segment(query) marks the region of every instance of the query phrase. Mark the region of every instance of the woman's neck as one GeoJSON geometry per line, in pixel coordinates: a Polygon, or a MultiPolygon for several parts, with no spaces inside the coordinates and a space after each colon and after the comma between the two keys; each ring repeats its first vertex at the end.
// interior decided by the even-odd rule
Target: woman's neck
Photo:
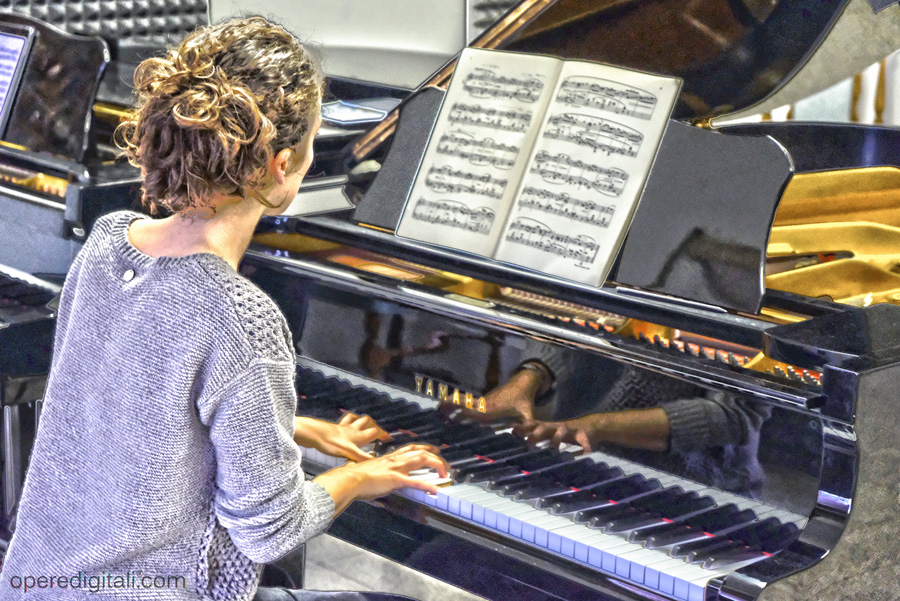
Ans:
{"type": "Polygon", "coordinates": [[[264,211],[259,203],[221,197],[212,199],[211,205],[216,207],[216,211],[200,210],[192,218],[178,214],[159,220],[135,222],[129,231],[129,239],[136,248],[151,256],[185,256],[198,253],[210,253],[220,256],[235,269],[249,244],[256,226],[264,211]]]}

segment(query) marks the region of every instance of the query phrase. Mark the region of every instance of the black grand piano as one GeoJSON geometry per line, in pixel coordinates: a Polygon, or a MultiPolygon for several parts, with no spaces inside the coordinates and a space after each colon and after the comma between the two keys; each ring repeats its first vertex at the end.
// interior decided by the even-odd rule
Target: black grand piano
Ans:
{"type": "MultiPolygon", "coordinates": [[[[848,205],[855,183],[898,169],[900,134],[888,128],[786,123],[711,129],[708,119],[759,102],[793,75],[824,36],[848,2],[811,0],[752,2],[739,0],[559,2],[522,2],[474,43],[486,47],[591,59],[684,78],[683,90],[617,263],[604,286],[591,287],[458,252],[406,240],[393,234],[452,66],[445,68],[403,102],[399,111],[357,139],[341,154],[356,210],[314,216],[274,218],[263,223],[241,268],[284,309],[296,339],[301,413],[335,419],[343,409],[370,414],[402,440],[426,441],[441,446],[454,467],[455,482],[435,497],[409,492],[350,506],[329,533],[489,599],[664,599],[711,600],[892,599],[898,595],[897,541],[890,526],[898,510],[895,388],[898,381],[900,310],[890,302],[890,264],[868,262],[843,228],[900,227],[889,205],[890,184],[848,205]],[[509,423],[473,421],[464,410],[504,382],[524,360],[552,356],[566,363],[552,401],[537,409],[542,420],[566,420],[602,408],[611,381],[625,373],[677,395],[686,389],[739,399],[745,410],[763,417],[748,437],[756,445],[737,469],[730,448],[712,447],[681,457],[605,446],[585,456],[567,448],[533,448],[510,432],[509,423]],[[820,273],[837,265],[849,267],[838,291],[820,273]],[[801,228],[816,227],[822,248],[810,250],[801,228]],[[373,160],[381,165],[373,180],[358,166],[373,160]]],[[[311,474],[332,465],[313,453],[304,459],[311,474]]]]}
{"type": "MultiPolygon", "coordinates": [[[[710,129],[709,118],[751,105],[774,91],[800,67],[847,4],[847,0],[604,0],[528,0],[513,8],[476,41],[477,46],[591,59],[684,78],[684,87],[643,198],[609,281],[595,288],[395,237],[393,232],[452,64],[413,93],[332,80],[331,93],[355,101],[382,96],[406,98],[399,111],[366,132],[331,128],[316,143],[319,183],[311,179],[308,192],[338,185],[358,204],[351,212],[271,219],[263,223],[241,269],[275,298],[288,317],[297,346],[300,411],[327,418],[347,409],[372,415],[401,440],[424,440],[440,445],[455,467],[456,481],[435,497],[402,493],[350,507],[329,533],[489,599],[893,599],[898,593],[897,541],[890,526],[897,515],[898,458],[893,439],[900,413],[892,405],[898,365],[898,311],[891,302],[891,262],[869,262],[843,226],[900,228],[891,197],[900,139],[891,128],[777,123],[710,129]],[[714,447],[680,458],[607,446],[583,456],[571,449],[531,448],[501,421],[483,423],[465,416],[465,406],[503,384],[524,360],[553,356],[563,363],[553,399],[538,409],[541,419],[564,420],[601,408],[612,378],[625,373],[665,391],[731,396],[762,420],[749,437],[757,441],[744,473],[708,469],[723,466],[729,449],[714,447]],[[804,243],[805,226],[817,226],[819,248],[804,243]],[[871,195],[853,195],[860,181],[871,195]]],[[[97,213],[130,205],[136,173],[111,161],[108,133],[127,101],[114,70],[94,68],[79,126],[92,111],[94,130],[59,134],[70,155],[30,147],[26,120],[14,120],[20,131],[1,147],[4,262],[22,258],[21,270],[62,272],[97,213]],[[92,104],[98,80],[109,101],[92,104]]],[[[46,362],[53,287],[10,269],[0,343],[10,362],[0,393],[5,404],[35,404],[46,362]],[[28,334],[37,355],[13,353],[12,313],[40,330],[28,334]]],[[[86,4],[79,22],[94,24],[105,18],[142,35],[172,23],[193,25],[205,16],[205,3],[179,2],[173,20],[162,3],[133,3],[140,14],[112,19],[113,3],[86,4]]],[[[95,62],[139,60],[145,44],[114,44],[110,55],[94,39],[95,62]]],[[[25,7],[44,20],[74,13],[36,2],[25,7]]],[[[326,459],[309,454],[304,462],[312,473],[330,466],[326,459]]]]}

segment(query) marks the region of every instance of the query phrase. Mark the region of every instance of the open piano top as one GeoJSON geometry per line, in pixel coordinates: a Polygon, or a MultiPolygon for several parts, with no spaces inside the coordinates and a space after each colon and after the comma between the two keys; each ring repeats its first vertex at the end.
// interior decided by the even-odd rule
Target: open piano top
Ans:
{"type": "MultiPolygon", "coordinates": [[[[887,128],[777,124],[708,129],[709,118],[759,102],[791,76],[824,36],[847,2],[586,2],[561,0],[521,3],[475,44],[592,59],[683,77],[685,85],[668,131],[670,159],[658,160],[611,279],[597,289],[394,236],[390,221],[377,221],[403,203],[418,159],[410,132],[429,129],[436,101],[415,101],[438,92],[424,88],[401,105],[398,122],[389,117],[346,148],[347,169],[373,159],[382,165],[373,182],[354,168],[347,190],[359,203],[355,212],[271,219],[260,228],[241,268],[285,310],[298,349],[300,412],[334,418],[343,410],[368,412],[405,440],[426,440],[444,446],[455,467],[455,482],[436,497],[407,492],[350,507],[330,532],[490,599],[814,599],[894,595],[896,541],[879,523],[896,513],[898,480],[891,443],[900,414],[890,405],[898,368],[896,286],[889,257],[898,222],[892,200],[897,181],[897,133],[887,128]],[[480,397],[504,382],[521,361],[540,354],[563,356],[571,369],[539,417],[558,421],[589,413],[609,394],[609,381],[623,373],[658,382],[664,395],[688,389],[740,398],[760,419],[758,444],[739,470],[715,469],[735,465],[734,449],[712,448],[685,458],[606,447],[590,456],[525,447],[499,424],[481,425],[434,410],[439,400],[477,407],[480,397]],[[778,161],[762,160],[760,148],[777,149],[778,161]],[[721,142],[729,153],[710,151],[721,142]]],[[[306,456],[312,472],[332,466],[325,457],[306,456]]],[[[445,84],[452,65],[427,83],[445,84]]]]}

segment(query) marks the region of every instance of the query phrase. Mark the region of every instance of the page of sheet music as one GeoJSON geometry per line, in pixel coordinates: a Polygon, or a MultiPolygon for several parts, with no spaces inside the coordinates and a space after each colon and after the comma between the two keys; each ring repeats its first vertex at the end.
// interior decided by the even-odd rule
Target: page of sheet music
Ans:
{"type": "Polygon", "coordinates": [[[495,249],[545,109],[551,98],[561,64],[558,59],[465,48],[459,60],[397,231],[397,235],[489,256],[495,249]]]}
{"type": "Polygon", "coordinates": [[[680,87],[680,80],[591,63],[572,61],[563,66],[520,187],[518,199],[509,216],[494,258],[592,285],[602,284],[620,247],[649,172],[680,87]]]}

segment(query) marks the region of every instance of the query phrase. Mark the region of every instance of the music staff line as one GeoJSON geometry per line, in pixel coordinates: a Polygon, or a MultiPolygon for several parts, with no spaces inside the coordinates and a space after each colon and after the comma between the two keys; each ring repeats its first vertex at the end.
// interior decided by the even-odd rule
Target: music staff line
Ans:
{"type": "Polygon", "coordinates": [[[658,102],[657,97],[649,92],[617,82],[604,79],[584,76],[574,76],[566,79],[560,87],[557,96],[557,101],[571,106],[591,108],[598,110],[631,116],[639,119],[650,120],[658,102]]]}
{"type": "Polygon", "coordinates": [[[502,170],[511,169],[520,150],[518,146],[497,142],[490,138],[478,139],[468,134],[452,132],[441,135],[435,154],[447,156],[455,156],[468,161],[477,166],[490,165],[502,170]]]}
{"type": "Polygon", "coordinates": [[[616,154],[632,158],[637,156],[644,138],[642,134],[636,130],[611,120],[572,113],[564,113],[552,116],[548,121],[549,125],[543,134],[543,138],[567,141],[580,146],[591,148],[593,152],[603,151],[608,155],[616,154]]]}
{"type": "Polygon", "coordinates": [[[454,124],[474,125],[504,131],[519,133],[525,132],[530,125],[533,116],[531,112],[512,109],[507,110],[492,108],[484,108],[479,104],[453,103],[447,122],[454,124]]]}
{"type": "Polygon", "coordinates": [[[494,210],[488,207],[480,207],[472,208],[458,201],[442,200],[431,200],[424,198],[419,198],[416,203],[412,215],[414,219],[430,223],[449,226],[479,234],[487,235],[490,231],[496,216],[494,210]]]}
{"type": "Polygon", "coordinates": [[[529,186],[522,190],[518,206],[562,217],[568,219],[605,228],[609,227],[610,221],[615,212],[615,207],[611,205],[602,205],[593,201],[574,198],[565,193],[555,193],[550,191],[529,186]]]}
{"type": "Polygon", "coordinates": [[[491,69],[477,68],[466,76],[462,86],[465,91],[475,98],[513,99],[525,103],[533,103],[538,100],[545,84],[537,78],[517,78],[498,75],[491,69]]]}
{"type": "Polygon", "coordinates": [[[465,193],[495,199],[501,199],[508,183],[507,179],[496,178],[487,173],[481,175],[462,170],[457,170],[447,165],[439,167],[431,166],[425,178],[425,186],[438,193],[465,193]]]}
{"type": "Polygon", "coordinates": [[[629,173],[617,168],[609,168],[576,160],[563,153],[552,155],[546,151],[540,151],[536,156],[529,170],[540,177],[547,183],[559,185],[566,184],[595,191],[608,196],[620,196],[623,192],[629,177],[629,173]]]}
{"type": "Polygon", "coordinates": [[[557,232],[540,221],[528,218],[518,218],[510,224],[504,240],[512,243],[519,244],[568,259],[574,259],[577,263],[588,264],[595,262],[600,246],[595,239],[585,235],[571,236],[557,232]]]}

